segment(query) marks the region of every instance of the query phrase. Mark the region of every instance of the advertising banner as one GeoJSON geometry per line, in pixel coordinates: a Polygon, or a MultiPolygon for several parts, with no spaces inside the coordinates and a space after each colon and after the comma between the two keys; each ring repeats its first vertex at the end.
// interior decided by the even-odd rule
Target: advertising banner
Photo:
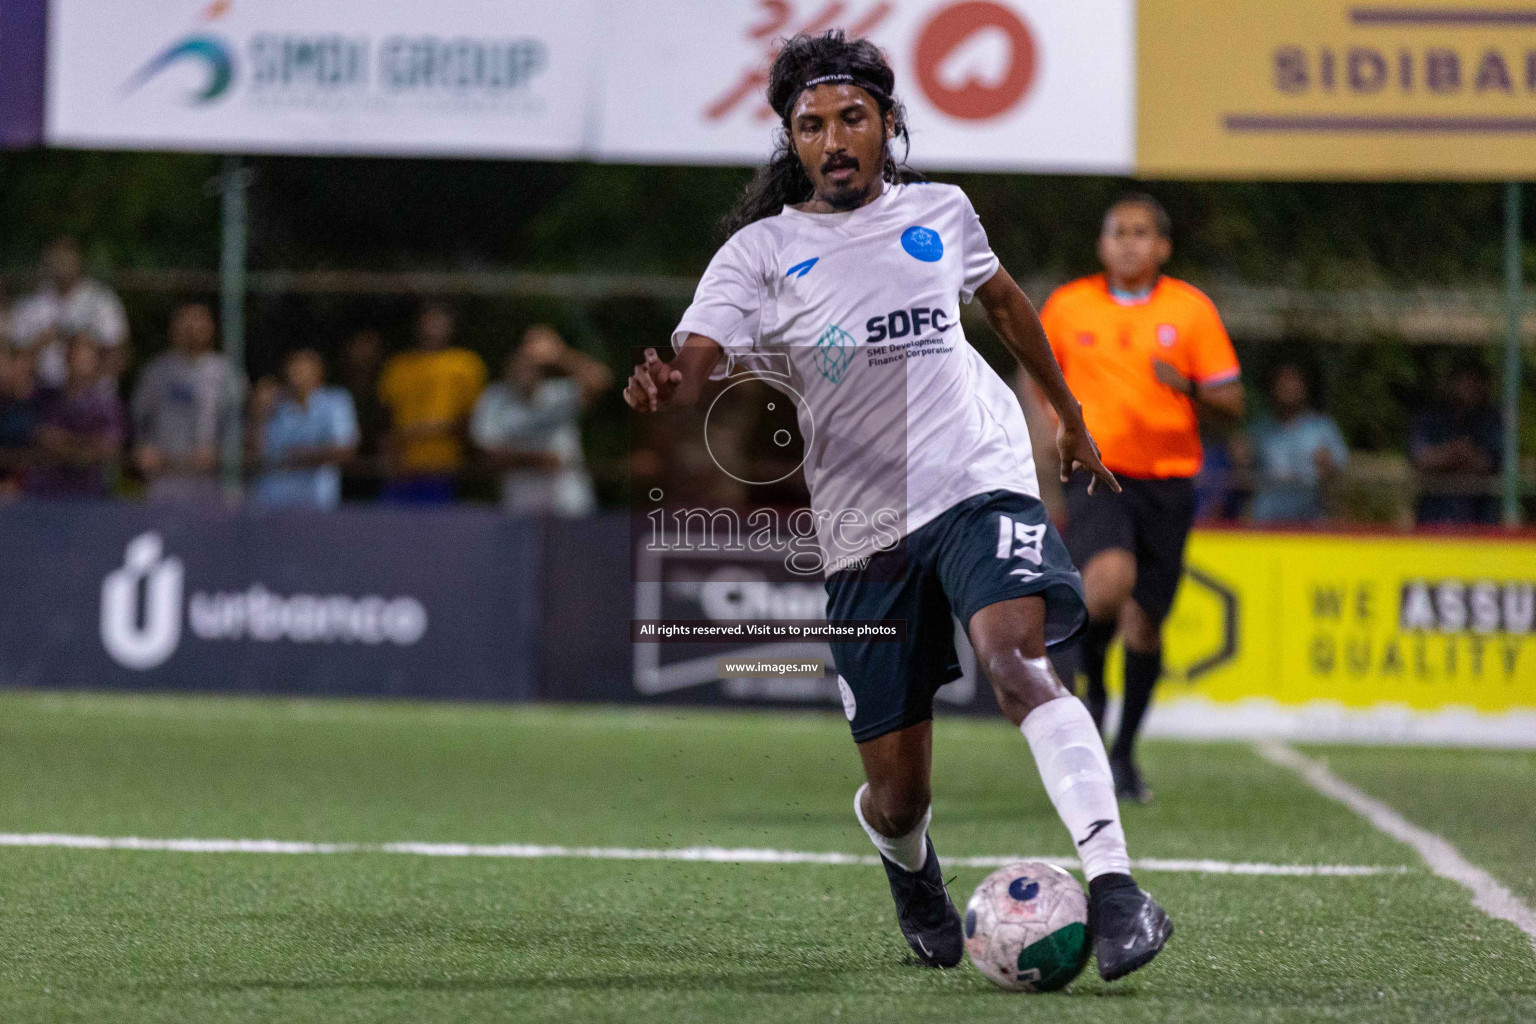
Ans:
{"type": "MultiPolygon", "coordinates": [[[[483,510],[406,511],[346,509],[326,514],[162,510],[141,505],[20,505],[0,510],[0,625],[0,686],[214,690],[260,693],[842,708],[844,698],[825,642],[636,637],[646,624],[800,626],[824,620],[825,595],[820,580],[785,576],[778,552],[639,547],[626,515],[537,523],[483,510]]],[[[1199,530],[1191,537],[1187,572],[1166,630],[1167,668],[1148,727],[1151,734],[1223,739],[1282,738],[1536,747],[1536,540],[1393,537],[1199,530]]],[[[964,675],[938,693],[939,713],[997,714],[995,702],[957,625],[954,641],[964,675]]]]}
{"type": "Polygon", "coordinates": [[[597,0],[566,0],[558,4],[480,0],[384,4],[362,0],[212,0],[129,0],[108,4],[86,0],[57,0],[50,5],[47,117],[49,142],[64,146],[296,153],[444,154],[570,157],[583,148],[596,39],[597,0]]]}
{"type": "Polygon", "coordinates": [[[1536,167],[1536,40],[1536,12],[1466,0],[1369,4],[1340,0],[1224,0],[1138,0],[1137,173],[1147,176],[1496,179],[1529,176],[1536,167]]]}
{"type": "Polygon", "coordinates": [[[1191,537],[1187,572],[1166,630],[1169,677],[1162,683],[1151,727],[1164,734],[1236,736],[1270,735],[1536,746],[1536,541],[1408,538],[1199,531],[1191,537]]]}
{"type": "Polygon", "coordinates": [[[0,686],[229,690],[260,693],[530,699],[534,692],[538,581],[535,527],[486,511],[427,512],[344,510],[324,514],[157,510],[138,505],[21,505],[0,511],[0,577],[9,582],[0,592],[0,686]]]}
{"type": "Polygon", "coordinates": [[[878,42],[894,64],[912,128],[912,160],[917,167],[1125,172],[1133,166],[1133,0],[857,0],[848,4],[805,0],[691,0],[643,5],[577,0],[556,5],[486,0],[380,4],[351,0],[317,4],[294,0],[132,0],[108,5],[82,0],[50,3],[47,132],[49,143],[66,146],[297,153],[448,154],[747,164],[763,161],[772,149],[775,124],[762,103],[768,63],[784,37],[838,27],[878,42]]]}
{"type": "Polygon", "coordinates": [[[54,0],[47,4],[45,90],[43,0],[10,0],[0,8],[0,144],[256,153],[442,155],[750,165],[771,153],[779,123],[762,101],[769,62],[785,37],[837,28],[874,40],[892,62],[912,132],[911,161],[917,169],[1103,173],[1206,178],[1512,179],[1536,174],[1536,49],[1533,12],[1460,0],[1373,5],[1344,0],[1080,0],[678,0],[649,4],[579,0],[553,5],[521,0],[401,2],[270,0],[54,0]]]}
{"type": "Polygon", "coordinates": [[[768,66],[780,38],[837,27],[877,42],[893,65],[912,131],[912,165],[921,168],[1126,172],[1132,167],[1133,6],[1130,0],[1006,0],[860,0],[829,4],[818,0],[678,0],[662,5],[615,5],[609,13],[609,31],[615,42],[603,64],[600,146],[604,158],[670,162],[755,163],[768,155],[778,122],[763,102],[768,66]]]}

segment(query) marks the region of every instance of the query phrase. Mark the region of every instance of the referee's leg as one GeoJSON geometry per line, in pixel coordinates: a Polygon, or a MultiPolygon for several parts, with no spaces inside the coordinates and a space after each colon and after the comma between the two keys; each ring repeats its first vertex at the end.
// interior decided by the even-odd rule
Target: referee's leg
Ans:
{"type": "Polygon", "coordinates": [[[1124,694],[1119,730],[1109,756],[1120,798],[1145,803],[1152,795],[1143,783],[1135,755],[1135,744],[1163,669],[1162,627],[1173,605],[1183,571],[1184,553],[1194,514],[1193,482],[1184,477],[1145,482],[1137,489],[1134,519],[1137,536],[1136,578],[1133,591],[1120,609],[1119,624],[1125,653],[1124,694]]]}
{"type": "Polygon", "coordinates": [[[1149,801],[1152,795],[1143,782],[1134,754],[1135,743],[1152,700],[1155,687],[1162,672],[1162,618],[1156,618],[1133,599],[1127,599],[1121,609],[1119,623],[1125,660],[1123,701],[1117,735],[1109,753],[1111,766],[1116,778],[1117,793],[1121,798],[1141,802],[1149,801]]]}
{"type": "Polygon", "coordinates": [[[1134,499],[1140,482],[1128,477],[1121,480],[1125,491],[1119,495],[1102,487],[1095,495],[1088,495],[1086,474],[1077,474],[1065,486],[1067,513],[1065,539],[1071,558],[1081,574],[1089,622],[1074,646],[1075,659],[1063,655],[1059,673],[1070,685],[1079,669],[1087,680],[1084,700],[1096,726],[1102,729],[1106,702],[1104,668],[1107,651],[1114,637],[1121,608],[1131,597],[1138,582],[1137,549],[1134,499]]]}
{"type": "Polygon", "coordinates": [[[1107,653],[1118,627],[1123,629],[1122,611],[1131,601],[1137,578],[1135,554],[1125,548],[1111,547],[1100,551],[1088,559],[1081,571],[1089,619],[1078,645],[1079,666],[1086,680],[1085,700],[1096,726],[1102,730],[1107,698],[1104,679],[1107,653]]]}

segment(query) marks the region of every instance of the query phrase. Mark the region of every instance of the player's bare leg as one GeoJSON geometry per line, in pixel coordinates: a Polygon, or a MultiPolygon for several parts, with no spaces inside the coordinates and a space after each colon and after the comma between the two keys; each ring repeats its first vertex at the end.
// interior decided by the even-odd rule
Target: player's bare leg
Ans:
{"type": "Polygon", "coordinates": [[[1086,708],[1061,683],[1046,657],[1044,597],[1030,596],[990,604],[973,615],[968,628],[979,666],[991,682],[1002,711],[1024,734],[1052,802],[1078,849],[1089,884],[1089,927],[1094,936],[1099,973],[1110,981],[1149,963],[1171,935],[1174,927],[1162,908],[1133,881],[1110,770],[1102,739],[1086,708]]]}
{"type": "MultiPolygon", "coordinates": [[[[860,812],[866,822],[884,836],[904,836],[920,824],[931,806],[931,769],[932,721],[925,721],[859,744],[858,748],[868,782],[862,792],[860,812]]],[[[904,864],[910,870],[918,870],[920,863],[904,864]]],[[[916,860],[920,861],[923,854],[917,853],[916,860]]]]}
{"type": "Polygon", "coordinates": [[[858,744],[867,782],[855,795],[855,814],[882,857],[898,913],[898,922],[915,955],[927,966],[954,967],[961,961],[964,937],[960,917],[945,889],[941,869],[928,832],[931,809],[931,773],[932,723],[927,721],[858,744]]]}
{"type": "Polygon", "coordinates": [[[1108,548],[1094,555],[1081,570],[1090,620],[1078,644],[1079,662],[1086,680],[1085,701],[1096,726],[1102,730],[1107,699],[1104,678],[1104,667],[1108,648],[1114,637],[1120,613],[1124,605],[1130,601],[1136,583],[1136,562],[1132,552],[1119,548],[1108,548]]]}

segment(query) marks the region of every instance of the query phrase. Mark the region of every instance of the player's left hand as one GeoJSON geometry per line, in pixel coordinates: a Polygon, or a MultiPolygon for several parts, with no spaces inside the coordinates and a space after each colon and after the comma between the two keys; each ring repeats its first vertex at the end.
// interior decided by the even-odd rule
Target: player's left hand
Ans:
{"type": "Polygon", "coordinates": [[[1066,483],[1072,474],[1080,468],[1092,473],[1088,486],[1088,494],[1092,494],[1097,483],[1101,481],[1118,494],[1122,489],[1112,472],[1106,468],[1101,460],[1098,447],[1079,417],[1077,424],[1070,424],[1064,419],[1059,423],[1057,431],[1057,447],[1061,470],[1061,482],[1066,483]]]}
{"type": "Polygon", "coordinates": [[[654,348],[647,348],[644,352],[644,362],[635,366],[623,392],[624,401],[633,409],[640,412],[657,412],[676,391],[683,375],[669,364],[661,361],[654,348]]]}

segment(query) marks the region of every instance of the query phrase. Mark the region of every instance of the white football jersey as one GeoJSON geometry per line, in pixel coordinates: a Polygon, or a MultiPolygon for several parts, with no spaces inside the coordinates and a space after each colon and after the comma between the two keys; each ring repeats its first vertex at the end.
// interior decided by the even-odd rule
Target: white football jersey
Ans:
{"type": "Polygon", "coordinates": [[[941,183],[885,185],[875,201],[851,211],[815,215],[790,208],[741,229],[715,254],[671,340],[678,349],[692,332],[716,340],[728,354],[715,377],[750,372],[793,399],[806,449],[804,468],[827,574],[900,539],[966,498],[1000,488],[1039,497],[1028,431],[1016,396],[964,337],[958,309],[1000,268],[975,211],[962,189],[941,183]]]}

